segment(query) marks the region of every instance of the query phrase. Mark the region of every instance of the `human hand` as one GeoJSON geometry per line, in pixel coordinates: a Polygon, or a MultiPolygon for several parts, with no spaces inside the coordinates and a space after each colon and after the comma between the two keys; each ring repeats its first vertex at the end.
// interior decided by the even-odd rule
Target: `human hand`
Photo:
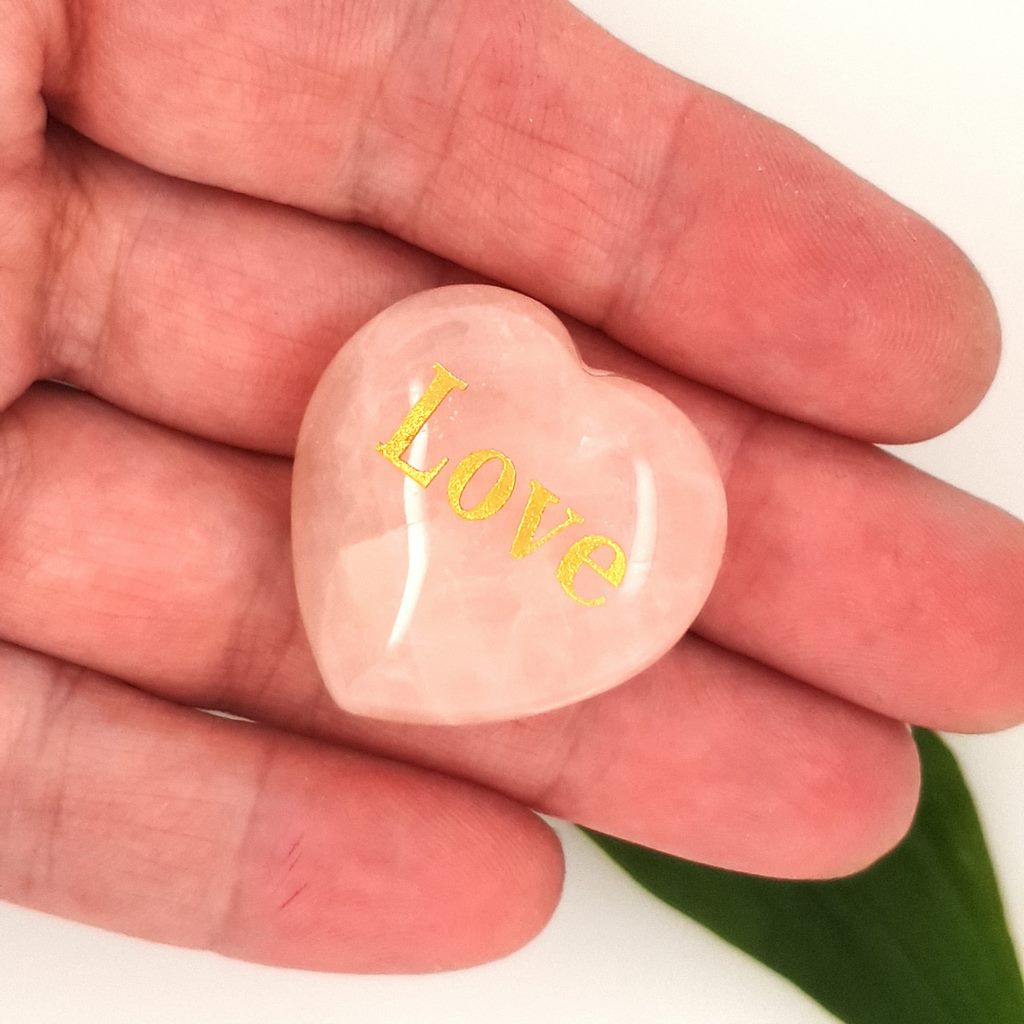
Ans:
{"type": "Polygon", "coordinates": [[[551,913],[562,875],[557,841],[524,804],[681,855],[750,871],[809,878],[857,869],[896,841],[910,820],[917,784],[915,753],[900,719],[951,729],[993,729],[1024,718],[1019,618],[1024,596],[1024,532],[1010,517],[902,465],[863,442],[917,439],[951,426],[976,403],[995,369],[998,330],[986,291],[962,256],[939,233],[786,131],[637,57],[563,4],[193,4],[172,14],[155,4],[51,5],[0,0],[0,268],[0,496],[0,637],[0,812],[6,825],[0,896],[137,935],[273,963],[350,970],[431,969],[490,959],[526,940],[551,913]],[[408,727],[345,716],[326,699],[297,621],[288,557],[288,459],[307,396],[339,343],[372,314],[405,293],[482,274],[568,311],[587,360],[640,377],[675,399],[703,430],[727,479],[731,539],[716,589],[693,633],[642,678],[578,706],[520,721],[473,728],[408,727]],[[260,726],[209,717],[191,705],[245,714],[260,726]],[[93,395],[36,384],[57,376],[93,395]]]}

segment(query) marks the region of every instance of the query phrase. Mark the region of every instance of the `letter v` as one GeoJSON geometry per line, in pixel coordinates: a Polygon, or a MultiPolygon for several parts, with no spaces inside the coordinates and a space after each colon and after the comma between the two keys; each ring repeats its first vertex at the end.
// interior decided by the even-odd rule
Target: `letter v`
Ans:
{"type": "Polygon", "coordinates": [[[566,519],[537,540],[536,535],[545,509],[550,505],[559,503],[560,499],[536,480],[530,480],[531,491],[510,549],[511,556],[521,559],[536,550],[568,526],[582,523],[585,519],[570,507],[566,507],[566,519]]]}

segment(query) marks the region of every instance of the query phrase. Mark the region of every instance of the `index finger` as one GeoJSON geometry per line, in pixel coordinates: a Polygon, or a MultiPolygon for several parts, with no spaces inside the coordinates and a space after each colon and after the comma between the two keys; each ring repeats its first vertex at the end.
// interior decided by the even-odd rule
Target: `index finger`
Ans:
{"type": "Polygon", "coordinates": [[[103,144],[163,171],[327,214],[370,223],[557,306],[675,370],[787,415],[874,440],[911,440],[943,430],[972,409],[991,380],[998,354],[998,327],[988,292],[969,263],[937,230],[791,132],[640,57],[560,0],[463,4],[450,0],[331,0],[318,4],[196,0],[183,8],[98,0],[46,18],[35,42],[45,52],[44,93],[59,116],[103,144]]]}

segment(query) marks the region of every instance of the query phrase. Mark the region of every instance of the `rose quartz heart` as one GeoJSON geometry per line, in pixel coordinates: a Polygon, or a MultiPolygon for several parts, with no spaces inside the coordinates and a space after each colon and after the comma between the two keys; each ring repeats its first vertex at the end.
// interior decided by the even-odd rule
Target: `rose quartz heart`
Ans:
{"type": "Polygon", "coordinates": [[[329,691],[342,709],[400,721],[459,723],[518,717],[578,701],[624,681],[656,660],[684,634],[708,595],[721,559],[725,532],[725,498],[715,463],[694,426],[671,402],[641,384],[584,368],[564,327],[548,309],[523,295],[490,286],[454,286],[421,293],[391,306],[359,330],[329,365],[310,402],[299,437],[293,484],[293,546],[298,599],[311,646],[329,691]]]}

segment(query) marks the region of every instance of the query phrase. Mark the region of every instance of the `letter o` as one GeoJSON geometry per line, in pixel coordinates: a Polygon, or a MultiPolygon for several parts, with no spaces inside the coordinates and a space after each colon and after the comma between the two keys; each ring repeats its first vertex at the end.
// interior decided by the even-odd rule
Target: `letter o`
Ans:
{"type": "Polygon", "coordinates": [[[459,462],[453,471],[448,486],[448,500],[453,511],[465,520],[476,521],[488,518],[498,512],[509,500],[516,482],[516,473],[513,463],[505,454],[493,449],[482,449],[470,453],[459,462]],[[470,509],[464,508],[461,501],[463,493],[472,478],[486,463],[497,459],[501,464],[501,470],[497,479],[482,500],[470,509]]]}

